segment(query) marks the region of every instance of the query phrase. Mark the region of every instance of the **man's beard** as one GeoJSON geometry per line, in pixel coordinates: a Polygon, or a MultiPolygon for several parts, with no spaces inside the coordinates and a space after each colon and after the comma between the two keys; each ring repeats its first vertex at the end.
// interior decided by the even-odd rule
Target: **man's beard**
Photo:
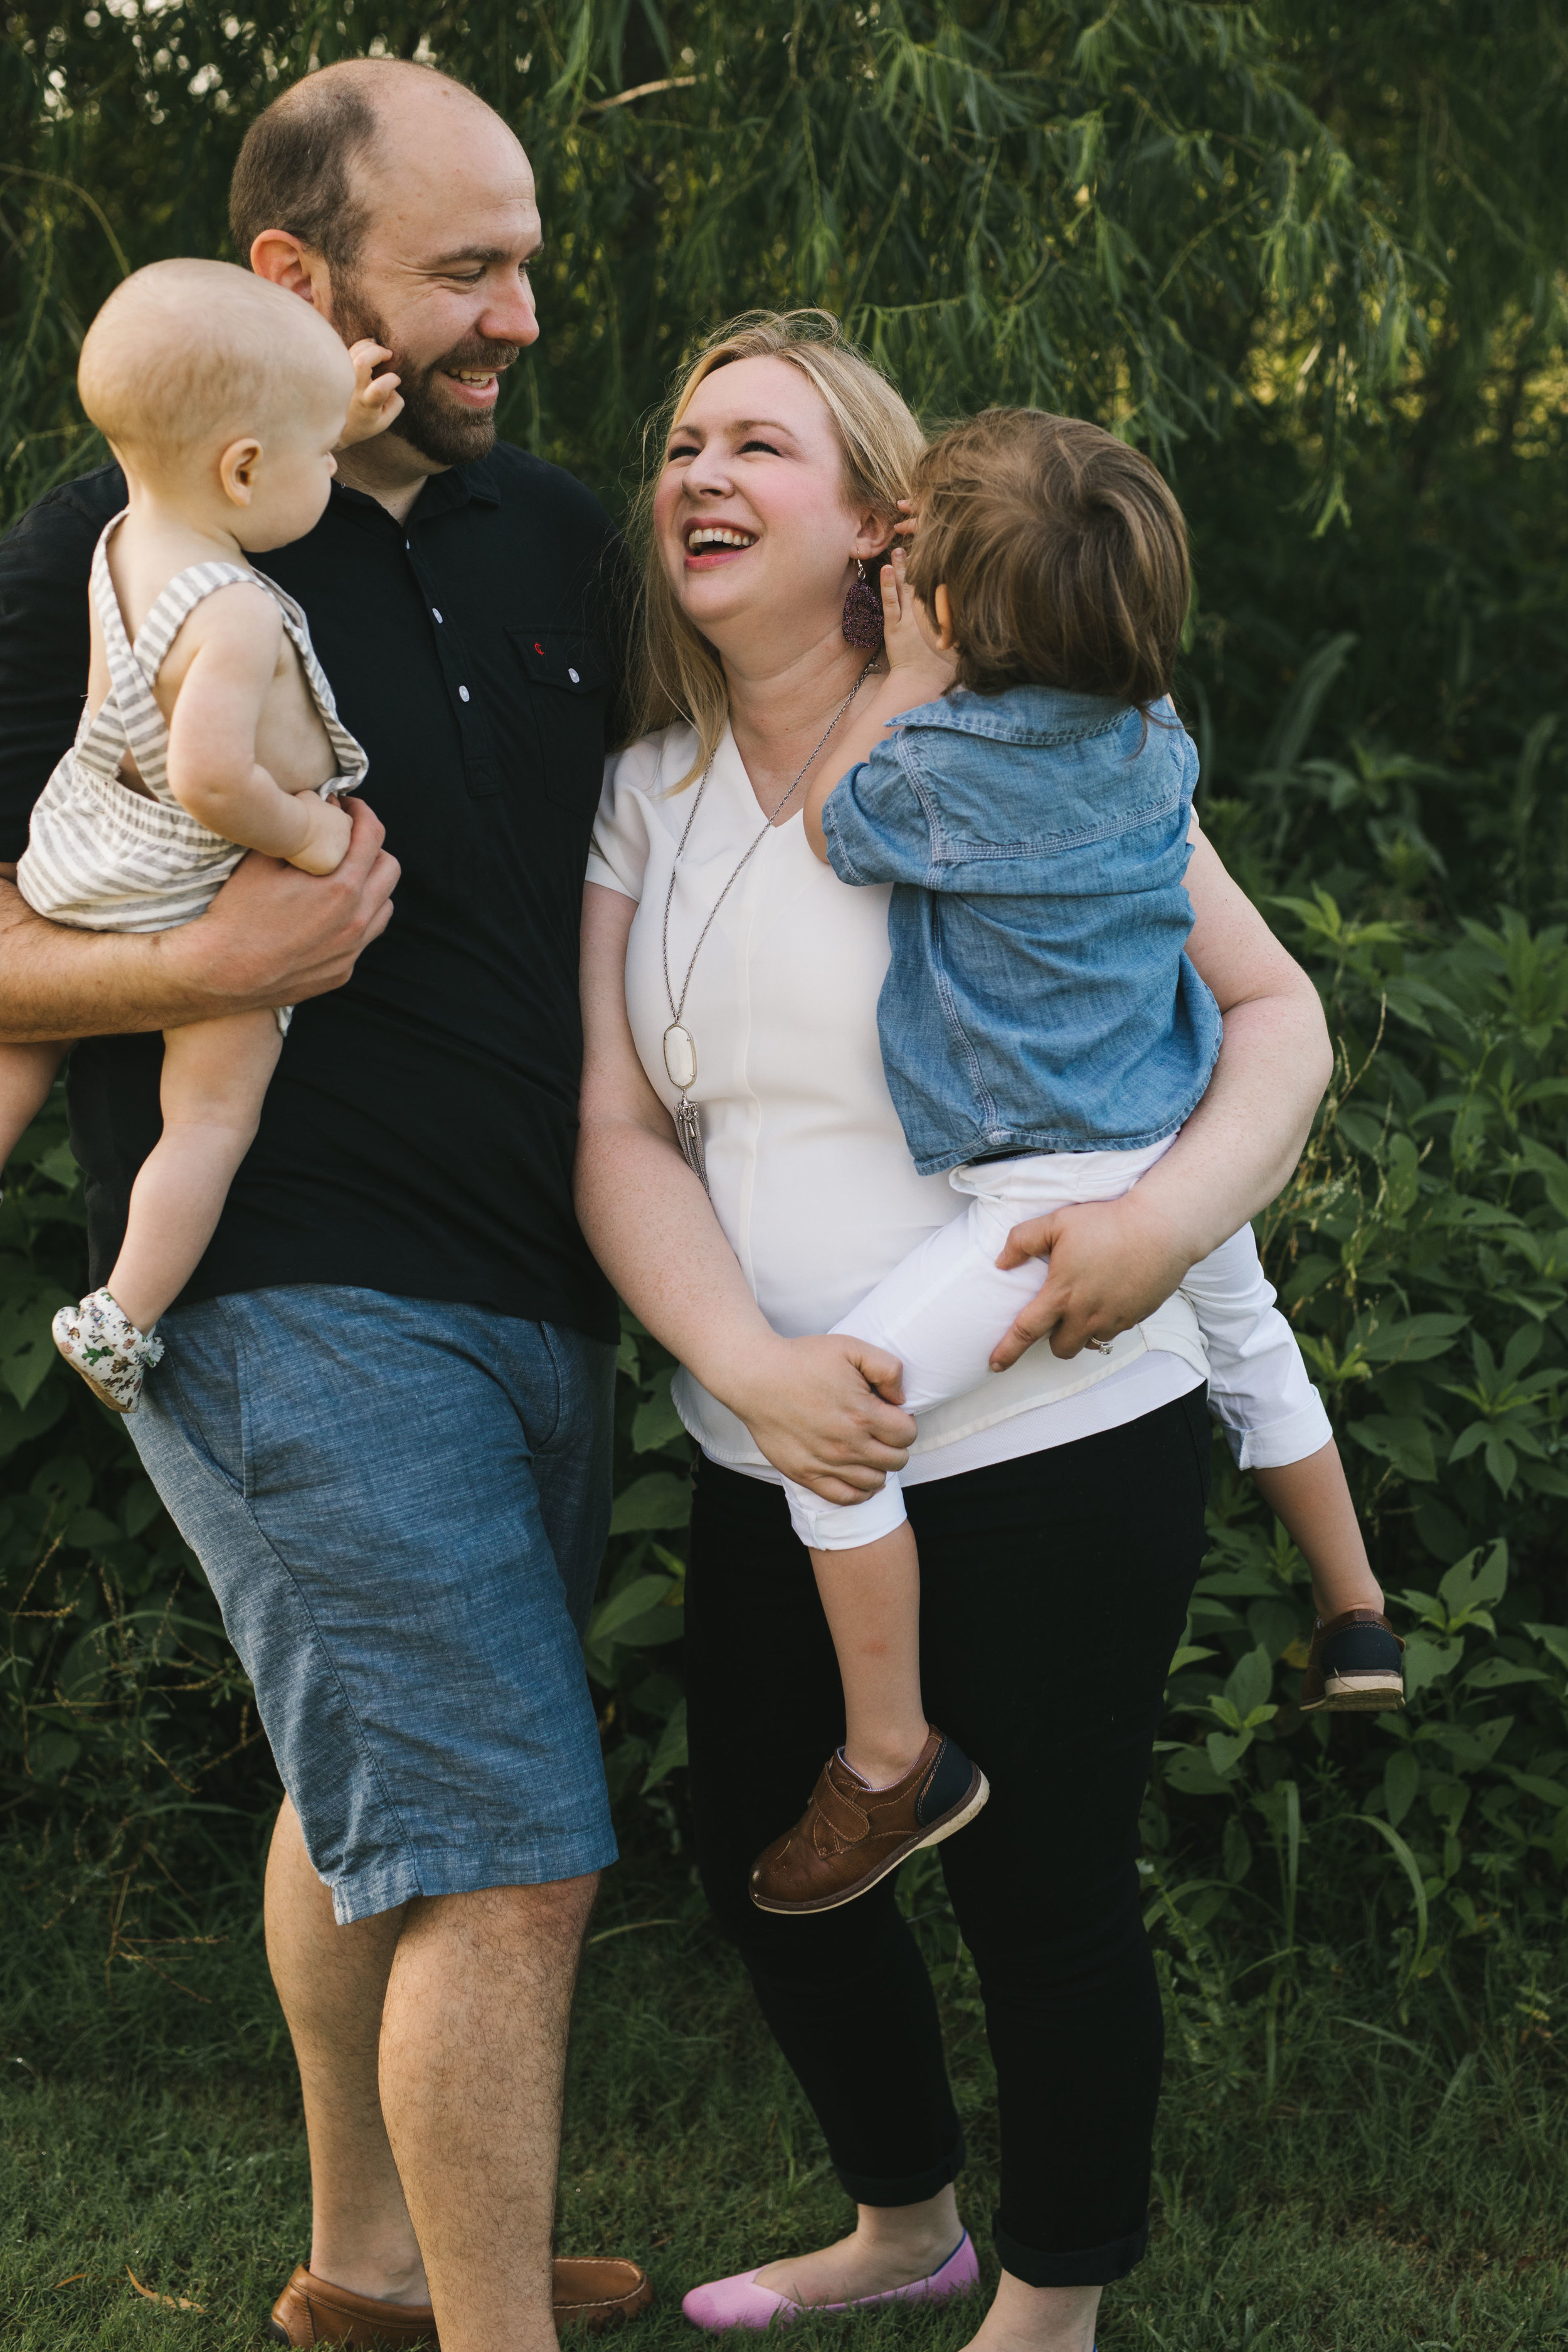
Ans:
{"type": "Polygon", "coordinates": [[[390,430],[438,466],[457,466],[485,456],[497,439],[494,413],[464,412],[440,392],[438,380],[450,369],[504,369],[518,356],[518,345],[472,336],[423,367],[400,354],[388,327],[357,299],[353,289],[333,288],[333,322],[346,345],[368,337],[393,352],[390,361],[380,364],[398,373],[404,405],[390,430]]]}

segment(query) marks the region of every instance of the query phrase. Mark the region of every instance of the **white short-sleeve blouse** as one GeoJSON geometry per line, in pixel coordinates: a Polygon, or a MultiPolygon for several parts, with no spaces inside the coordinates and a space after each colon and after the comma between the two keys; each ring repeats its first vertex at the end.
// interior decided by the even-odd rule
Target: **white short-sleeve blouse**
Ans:
{"type": "MultiPolygon", "coordinates": [[[[690,1097],[700,1107],[713,1210],[764,1316],[785,1337],[827,1330],[914,1246],[968,1205],[942,1175],[917,1175],[884,1078],[875,1014],[889,960],[887,887],[850,887],[812,854],[799,816],[768,833],[722,901],[692,966],[681,1014],[699,1060],[690,1097]]],[[[684,856],[675,859],[697,785],[674,790],[694,758],[694,732],[681,724],[647,738],[609,760],[586,878],[636,900],[625,979],[632,1035],[651,1084],[671,1110],[679,1098],[666,1074],[661,1039],[672,1017],[665,974],[665,908],[674,873],[668,929],[668,973],[678,1004],[699,937],[727,879],[763,824],[757,802],[731,734],[725,732],[684,856]]],[[[1209,1370],[1194,1310],[1179,1294],[1102,1354],[1058,1360],[1042,1341],[1005,1372],[922,1417],[906,1484],[1021,1455],[1129,1422],[1202,1383],[1209,1370]]],[[[682,1370],[672,1392],[685,1425],[711,1459],[772,1480],[778,1478],[734,1413],[682,1370]]]]}

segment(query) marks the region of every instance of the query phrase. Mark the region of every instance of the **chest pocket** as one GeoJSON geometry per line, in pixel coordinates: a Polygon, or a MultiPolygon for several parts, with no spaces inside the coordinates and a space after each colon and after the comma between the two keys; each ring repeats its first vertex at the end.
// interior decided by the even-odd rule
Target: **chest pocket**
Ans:
{"type": "Polygon", "coordinates": [[[527,705],[534,732],[532,779],[546,796],[587,816],[596,806],[601,788],[609,679],[605,649],[597,637],[563,630],[520,628],[508,631],[528,681],[527,705]]]}

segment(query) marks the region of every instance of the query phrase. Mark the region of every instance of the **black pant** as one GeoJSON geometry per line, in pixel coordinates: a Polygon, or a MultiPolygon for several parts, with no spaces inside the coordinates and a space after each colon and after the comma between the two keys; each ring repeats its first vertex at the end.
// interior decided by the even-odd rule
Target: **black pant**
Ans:
{"type": "MultiPolygon", "coordinates": [[[[906,1498],[921,1553],[923,1693],[931,1717],[985,1769],[994,1790],[986,1811],[939,1850],[957,1920],[977,1967],[998,2081],[1002,2187],[994,2236],[1005,2269],[1034,2286],[1104,2283],[1126,2273],[1144,2251],[1152,2126],[1163,2058],[1163,2020],[1136,1877],[1137,1824],[1165,1681],[1204,1549],[1209,1433],[1202,1390],[1131,1423],[1027,1457],[910,1488],[906,1498]]],[[[845,1735],[841,1684],[806,1552],[792,1534],[782,1492],[703,1460],[696,1482],[686,1622],[692,1790],[701,1876],[718,1921],[743,1957],[766,2018],[816,2112],[843,2188],[859,2202],[894,2206],[930,2198],[956,2175],[963,2153],[930,1981],[888,1881],[859,1901],[816,1917],[779,1917],[751,1905],[747,1873],[759,1850],[799,1814],[824,1759],[845,1735]]]]}

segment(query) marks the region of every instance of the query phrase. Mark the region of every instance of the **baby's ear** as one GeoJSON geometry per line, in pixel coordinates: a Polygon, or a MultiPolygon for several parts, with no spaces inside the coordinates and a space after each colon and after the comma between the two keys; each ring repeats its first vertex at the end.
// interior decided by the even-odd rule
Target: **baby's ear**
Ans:
{"type": "Polygon", "coordinates": [[[224,495],[236,506],[247,509],[252,501],[257,470],[262,453],[262,444],[253,436],[247,436],[227,446],[218,458],[218,478],[224,495]]]}

